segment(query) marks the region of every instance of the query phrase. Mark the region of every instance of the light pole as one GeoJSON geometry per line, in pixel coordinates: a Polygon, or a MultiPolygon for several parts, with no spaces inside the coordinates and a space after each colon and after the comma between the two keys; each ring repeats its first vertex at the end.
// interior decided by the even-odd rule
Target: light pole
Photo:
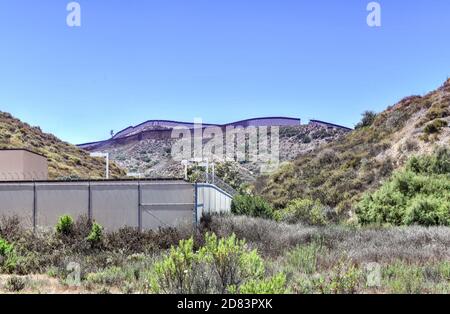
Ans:
{"type": "Polygon", "coordinates": [[[93,157],[101,157],[106,159],[106,179],[109,179],[109,153],[106,153],[97,152],[89,154],[91,155],[89,156],[93,157]]]}
{"type": "Polygon", "coordinates": [[[189,161],[187,160],[183,160],[182,159],[181,164],[184,165],[184,177],[187,182],[188,179],[188,167],[189,161]]]}

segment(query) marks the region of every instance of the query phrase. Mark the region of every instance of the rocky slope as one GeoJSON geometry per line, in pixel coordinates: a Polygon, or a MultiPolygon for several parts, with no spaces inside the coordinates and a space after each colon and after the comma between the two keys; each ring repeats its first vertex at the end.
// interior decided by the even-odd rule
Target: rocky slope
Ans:
{"type": "MultiPolygon", "coordinates": [[[[49,177],[52,179],[80,178],[85,179],[89,178],[96,179],[103,178],[105,171],[105,162],[103,159],[93,158],[85,151],[80,149],[75,146],[60,140],[53,135],[42,132],[39,127],[33,127],[15,118],[8,113],[0,112],[0,149],[5,148],[27,148],[31,150],[42,154],[46,156],[49,162],[49,177]]],[[[121,177],[127,174],[113,163],[110,167],[111,177],[121,177]]]]}
{"type": "MultiPolygon", "coordinates": [[[[176,140],[164,138],[156,138],[119,142],[109,145],[103,146],[92,151],[109,152],[112,159],[120,166],[127,170],[130,174],[139,175],[142,177],[182,177],[184,169],[180,162],[175,162],[171,157],[171,149],[176,140]]],[[[328,143],[344,135],[348,130],[341,128],[337,128],[308,124],[309,125],[287,126],[279,126],[280,144],[280,162],[292,160],[300,154],[304,154],[314,150],[321,145],[328,143]]],[[[238,187],[241,183],[250,182],[254,182],[260,174],[260,169],[258,164],[251,162],[222,162],[218,161],[216,174],[234,188],[238,187]]],[[[191,174],[196,171],[190,171],[191,174]]]]}

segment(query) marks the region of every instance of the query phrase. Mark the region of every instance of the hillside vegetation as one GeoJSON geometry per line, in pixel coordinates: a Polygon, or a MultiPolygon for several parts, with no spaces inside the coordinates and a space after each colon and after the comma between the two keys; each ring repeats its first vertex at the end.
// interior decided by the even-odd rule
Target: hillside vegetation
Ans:
{"type": "Polygon", "coordinates": [[[160,229],[156,231],[141,231],[131,228],[124,228],[114,232],[109,232],[85,217],[78,218],[62,217],[53,230],[30,232],[22,228],[17,218],[0,219],[0,293],[200,293],[270,293],[330,293],[334,294],[363,293],[437,293],[448,294],[450,290],[450,229],[441,227],[398,227],[374,229],[366,228],[358,229],[340,226],[314,227],[297,224],[289,225],[259,218],[243,216],[214,216],[204,220],[197,230],[193,231],[191,222],[181,225],[176,229],[160,229]],[[76,262],[80,267],[80,278],[74,277],[69,267],[76,262]]]}
{"type": "Polygon", "coordinates": [[[434,154],[430,156],[416,157],[410,159],[405,168],[395,173],[391,179],[385,183],[376,192],[366,194],[363,199],[357,207],[357,214],[360,222],[364,224],[375,223],[386,223],[394,225],[406,225],[417,224],[430,226],[431,225],[450,225],[450,149],[441,148],[434,154]]]}
{"type": "Polygon", "coordinates": [[[415,155],[431,154],[437,147],[448,147],[450,143],[450,78],[442,87],[424,96],[414,96],[403,99],[399,103],[376,115],[369,112],[365,113],[362,121],[355,130],[345,135],[341,139],[319,147],[311,152],[299,156],[292,162],[285,163],[277,172],[270,176],[260,178],[255,186],[258,193],[271,202],[275,209],[285,208],[292,199],[307,198],[319,201],[324,205],[334,208],[337,212],[352,215],[356,204],[360,201],[364,192],[379,187],[383,181],[390,177],[395,170],[403,166],[408,159],[415,155]]]}
{"type": "MultiPolygon", "coordinates": [[[[0,149],[9,148],[26,148],[46,156],[49,163],[49,176],[51,179],[72,178],[103,178],[105,171],[105,160],[90,157],[88,153],[68,143],[62,141],[53,135],[42,132],[39,127],[33,127],[15,118],[8,113],[0,112],[0,149]]],[[[110,167],[111,177],[120,177],[126,175],[123,171],[113,163],[110,167]]]]}

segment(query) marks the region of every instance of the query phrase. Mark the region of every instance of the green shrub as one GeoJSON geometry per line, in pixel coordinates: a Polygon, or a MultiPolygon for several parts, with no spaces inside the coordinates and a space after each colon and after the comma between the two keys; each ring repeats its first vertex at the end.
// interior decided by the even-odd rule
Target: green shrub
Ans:
{"type": "Polygon", "coordinates": [[[107,268],[100,272],[87,274],[86,279],[87,282],[99,285],[121,285],[126,278],[126,274],[121,267],[113,266],[107,268]]]}
{"type": "Polygon", "coordinates": [[[241,195],[236,195],[233,199],[231,206],[231,210],[233,214],[240,215],[244,215],[271,219],[273,216],[273,210],[269,203],[260,196],[254,196],[246,194],[239,194],[241,195]]]}
{"type": "Polygon", "coordinates": [[[59,234],[64,235],[68,235],[72,233],[74,225],[74,222],[71,216],[67,215],[64,215],[60,217],[56,226],[56,232],[59,234]]]}
{"type": "Polygon", "coordinates": [[[0,238],[0,271],[11,273],[16,269],[18,262],[18,256],[15,250],[14,245],[7,242],[7,241],[0,238]]]}
{"type": "Polygon", "coordinates": [[[383,275],[386,285],[392,293],[396,293],[405,294],[403,293],[414,294],[421,293],[424,283],[424,277],[422,269],[418,266],[412,265],[408,265],[398,262],[397,263],[390,265],[384,270],[383,275]]]}
{"type": "Polygon", "coordinates": [[[323,225],[327,224],[327,218],[325,212],[325,208],[318,200],[314,201],[310,199],[296,199],[291,201],[286,208],[277,212],[276,217],[277,220],[289,223],[297,223],[301,222],[306,223],[312,225],[323,225]]]}
{"type": "Polygon", "coordinates": [[[103,227],[97,223],[94,222],[92,226],[91,230],[87,238],[85,239],[88,241],[92,244],[94,245],[99,243],[102,241],[103,237],[103,227]]]}
{"type": "Polygon", "coordinates": [[[450,149],[441,147],[436,150],[436,152],[430,156],[424,156],[420,157],[416,156],[412,157],[408,162],[405,169],[417,174],[423,174],[430,175],[428,174],[445,175],[450,175],[450,149]]]}
{"type": "Polygon", "coordinates": [[[433,196],[418,196],[412,201],[407,210],[403,219],[403,223],[407,225],[416,224],[428,226],[439,225],[450,225],[450,209],[449,204],[444,204],[443,199],[433,196]]]}
{"type": "Polygon", "coordinates": [[[348,261],[342,261],[334,267],[331,275],[329,284],[331,292],[337,294],[346,294],[355,293],[360,283],[361,277],[361,271],[353,265],[348,261]]]}
{"type": "Polygon", "coordinates": [[[161,261],[155,263],[150,277],[150,291],[158,293],[221,293],[239,291],[239,287],[243,284],[251,280],[257,280],[262,279],[265,271],[263,260],[255,250],[249,250],[246,245],[245,241],[236,239],[235,235],[225,238],[218,239],[215,234],[207,234],[205,238],[205,245],[195,252],[193,248],[193,239],[185,240],[181,240],[178,247],[172,247],[168,255],[164,257],[161,261]]]}
{"type": "Polygon", "coordinates": [[[247,282],[240,287],[239,292],[243,294],[283,294],[287,292],[286,281],[286,275],[282,273],[274,276],[266,279],[255,280],[251,280],[247,282]]]}
{"type": "Polygon", "coordinates": [[[329,294],[352,294],[357,292],[361,284],[362,276],[362,272],[348,261],[341,261],[337,264],[336,264],[330,272],[326,274],[319,274],[311,276],[301,276],[296,285],[296,290],[301,293],[308,294],[314,293],[329,294]]]}
{"type": "Polygon", "coordinates": [[[322,251],[322,246],[318,244],[314,242],[305,246],[300,246],[287,253],[287,261],[288,269],[295,272],[301,272],[307,274],[314,274],[317,270],[317,262],[318,256],[322,251]]]}
{"type": "Polygon", "coordinates": [[[168,255],[160,261],[156,263],[153,268],[153,273],[150,279],[150,285],[152,290],[157,293],[178,293],[180,294],[193,292],[192,285],[195,274],[193,271],[195,264],[200,260],[200,255],[193,250],[193,238],[180,241],[178,247],[172,247],[168,255]]]}
{"type": "Polygon", "coordinates": [[[265,269],[263,260],[259,255],[256,250],[249,251],[244,240],[238,240],[234,234],[227,238],[218,239],[215,234],[206,234],[205,241],[205,245],[200,251],[203,262],[211,263],[213,271],[217,274],[218,280],[218,289],[220,293],[224,293],[231,286],[235,286],[250,279],[260,279],[264,274],[265,269]]]}
{"type": "Polygon", "coordinates": [[[450,261],[446,261],[441,263],[438,265],[438,270],[442,280],[450,283],[450,261]]]}
{"type": "Polygon", "coordinates": [[[12,244],[8,243],[7,241],[0,238],[0,257],[4,257],[11,253],[12,252],[14,248],[12,244]]]}
{"type": "Polygon", "coordinates": [[[450,225],[450,149],[439,149],[431,156],[415,157],[408,161],[405,169],[394,174],[390,180],[385,183],[375,192],[366,194],[358,205],[356,211],[360,223],[365,224],[375,223],[380,224],[387,223],[393,225],[408,225],[417,224],[429,226],[434,225],[450,225]]]}

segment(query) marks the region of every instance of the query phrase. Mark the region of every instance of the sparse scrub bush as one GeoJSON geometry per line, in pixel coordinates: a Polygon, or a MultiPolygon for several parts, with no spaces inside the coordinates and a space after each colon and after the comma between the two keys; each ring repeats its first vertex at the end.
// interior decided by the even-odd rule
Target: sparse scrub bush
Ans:
{"type": "Polygon", "coordinates": [[[327,149],[323,151],[318,155],[318,165],[319,167],[328,165],[333,164],[337,164],[335,163],[339,162],[339,158],[334,150],[331,149],[327,149]]]}
{"type": "Polygon", "coordinates": [[[231,208],[232,213],[238,215],[245,215],[254,217],[258,217],[271,219],[273,216],[273,210],[270,204],[260,196],[254,196],[246,194],[241,194],[235,196],[232,201],[231,208]]]}
{"type": "Polygon", "coordinates": [[[442,128],[447,127],[448,123],[446,121],[439,119],[437,119],[426,125],[424,129],[424,133],[428,135],[438,133],[440,132],[442,128]]]}
{"type": "Polygon", "coordinates": [[[291,201],[286,208],[277,212],[275,216],[278,221],[283,221],[289,223],[297,223],[302,222],[311,225],[326,225],[328,221],[325,212],[325,208],[318,200],[314,201],[310,199],[296,199],[291,201]]]}
{"type": "Polygon", "coordinates": [[[300,276],[294,286],[294,290],[300,293],[307,294],[317,293],[324,294],[355,294],[361,286],[362,278],[362,271],[347,261],[340,260],[329,272],[321,274],[316,274],[312,276],[300,276]]]}
{"type": "Polygon", "coordinates": [[[157,293],[194,293],[192,285],[194,281],[195,272],[193,271],[194,265],[200,260],[200,255],[193,251],[193,238],[186,240],[181,240],[178,247],[172,247],[169,254],[159,262],[155,263],[153,268],[154,272],[151,277],[150,280],[151,289],[157,293]]]}
{"type": "Polygon", "coordinates": [[[318,256],[323,250],[322,246],[316,242],[314,242],[305,246],[300,246],[287,253],[287,269],[293,272],[301,272],[309,275],[314,274],[317,270],[317,264],[318,256]]]}
{"type": "Polygon", "coordinates": [[[66,235],[66,236],[71,234],[73,230],[74,224],[72,217],[68,215],[64,215],[60,217],[56,226],[56,232],[61,235],[66,235]]]}
{"type": "Polygon", "coordinates": [[[3,272],[11,273],[16,269],[18,261],[18,257],[13,244],[7,242],[7,241],[0,238],[0,270],[5,271],[3,272]]]}
{"type": "Polygon", "coordinates": [[[246,294],[282,294],[287,293],[288,289],[287,288],[287,284],[286,275],[282,273],[274,276],[266,279],[254,280],[250,280],[242,285],[239,289],[239,293],[246,294]]]}
{"type": "Polygon", "coordinates": [[[337,294],[352,294],[356,292],[360,284],[361,278],[361,272],[356,266],[352,265],[350,261],[341,261],[333,268],[332,273],[329,279],[329,283],[331,292],[337,294]]]}
{"type": "Polygon", "coordinates": [[[20,239],[20,237],[25,231],[22,227],[21,221],[19,217],[17,216],[2,216],[0,219],[0,238],[2,238],[8,241],[14,241],[20,239]]]}
{"type": "Polygon", "coordinates": [[[441,263],[438,265],[438,271],[441,277],[441,279],[450,283],[450,261],[446,261],[441,263]]]}
{"type": "Polygon", "coordinates": [[[450,114],[450,109],[448,103],[443,102],[441,103],[437,103],[432,106],[428,111],[426,115],[427,121],[430,121],[441,118],[445,118],[449,116],[450,114]]]}
{"type": "Polygon", "coordinates": [[[247,280],[254,278],[259,280],[263,276],[265,271],[264,262],[256,250],[248,250],[245,240],[238,240],[234,234],[227,238],[218,239],[215,234],[206,234],[205,246],[199,251],[206,262],[211,263],[213,270],[217,274],[219,286],[218,289],[220,293],[225,293],[229,287],[239,285],[247,280]]]}
{"type": "Polygon", "coordinates": [[[375,112],[371,111],[366,111],[362,114],[362,118],[361,120],[355,127],[355,129],[358,129],[371,126],[374,122],[377,116],[377,115],[375,112]]]}
{"type": "Polygon", "coordinates": [[[117,286],[124,282],[127,276],[127,275],[122,268],[116,266],[112,266],[107,268],[100,272],[87,274],[86,281],[94,284],[101,285],[117,286]]]}
{"type": "Polygon", "coordinates": [[[19,292],[25,289],[26,283],[26,281],[21,277],[15,276],[11,276],[13,277],[8,278],[5,285],[6,290],[7,290],[10,292],[19,292]]]}
{"type": "Polygon", "coordinates": [[[193,239],[185,240],[180,241],[178,247],[172,247],[168,255],[154,265],[150,281],[151,290],[155,292],[172,293],[223,293],[235,291],[239,291],[239,287],[243,284],[251,280],[259,280],[263,278],[265,269],[263,260],[255,250],[249,250],[244,240],[239,240],[233,235],[227,238],[218,239],[216,235],[212,234],[207,234],[205,238],[205,245],[195,252],[193,248],[193,239]]]}
{"type": "Polygon", "coordinates": [[[93,223],[92,228],[87,238],[86,238],[88,242],[89,242],[93,245],[97,245],[102,241],[103,237],[103,227],[97,223],[93,223]]]}
{"type": "Polygon", "coordinates": [[[411,152],[417,149],[418,147],[418,143],[414,140],[411,139],[407,140],[403,146],[403,149],[407,152],[411,152]]]}
{"type": "Polygon", "coordinates": [[[0,256],[3,257],[8,256],[6,255],[12,252],[14,248],[12,244],[8,243],[7,241],[0,238],[0,256]]]}
{"type": "Polygon", "coordinates": [[[402,263],[398,262],[391,265],[388,265],[384,271],[384,279],[388,288],[389,288],[392,293],[409,294],[416,294],[421,292],[424,287],[424,277],[422,269],[420,267],[413,265],[406,265],[402,263]]]}

